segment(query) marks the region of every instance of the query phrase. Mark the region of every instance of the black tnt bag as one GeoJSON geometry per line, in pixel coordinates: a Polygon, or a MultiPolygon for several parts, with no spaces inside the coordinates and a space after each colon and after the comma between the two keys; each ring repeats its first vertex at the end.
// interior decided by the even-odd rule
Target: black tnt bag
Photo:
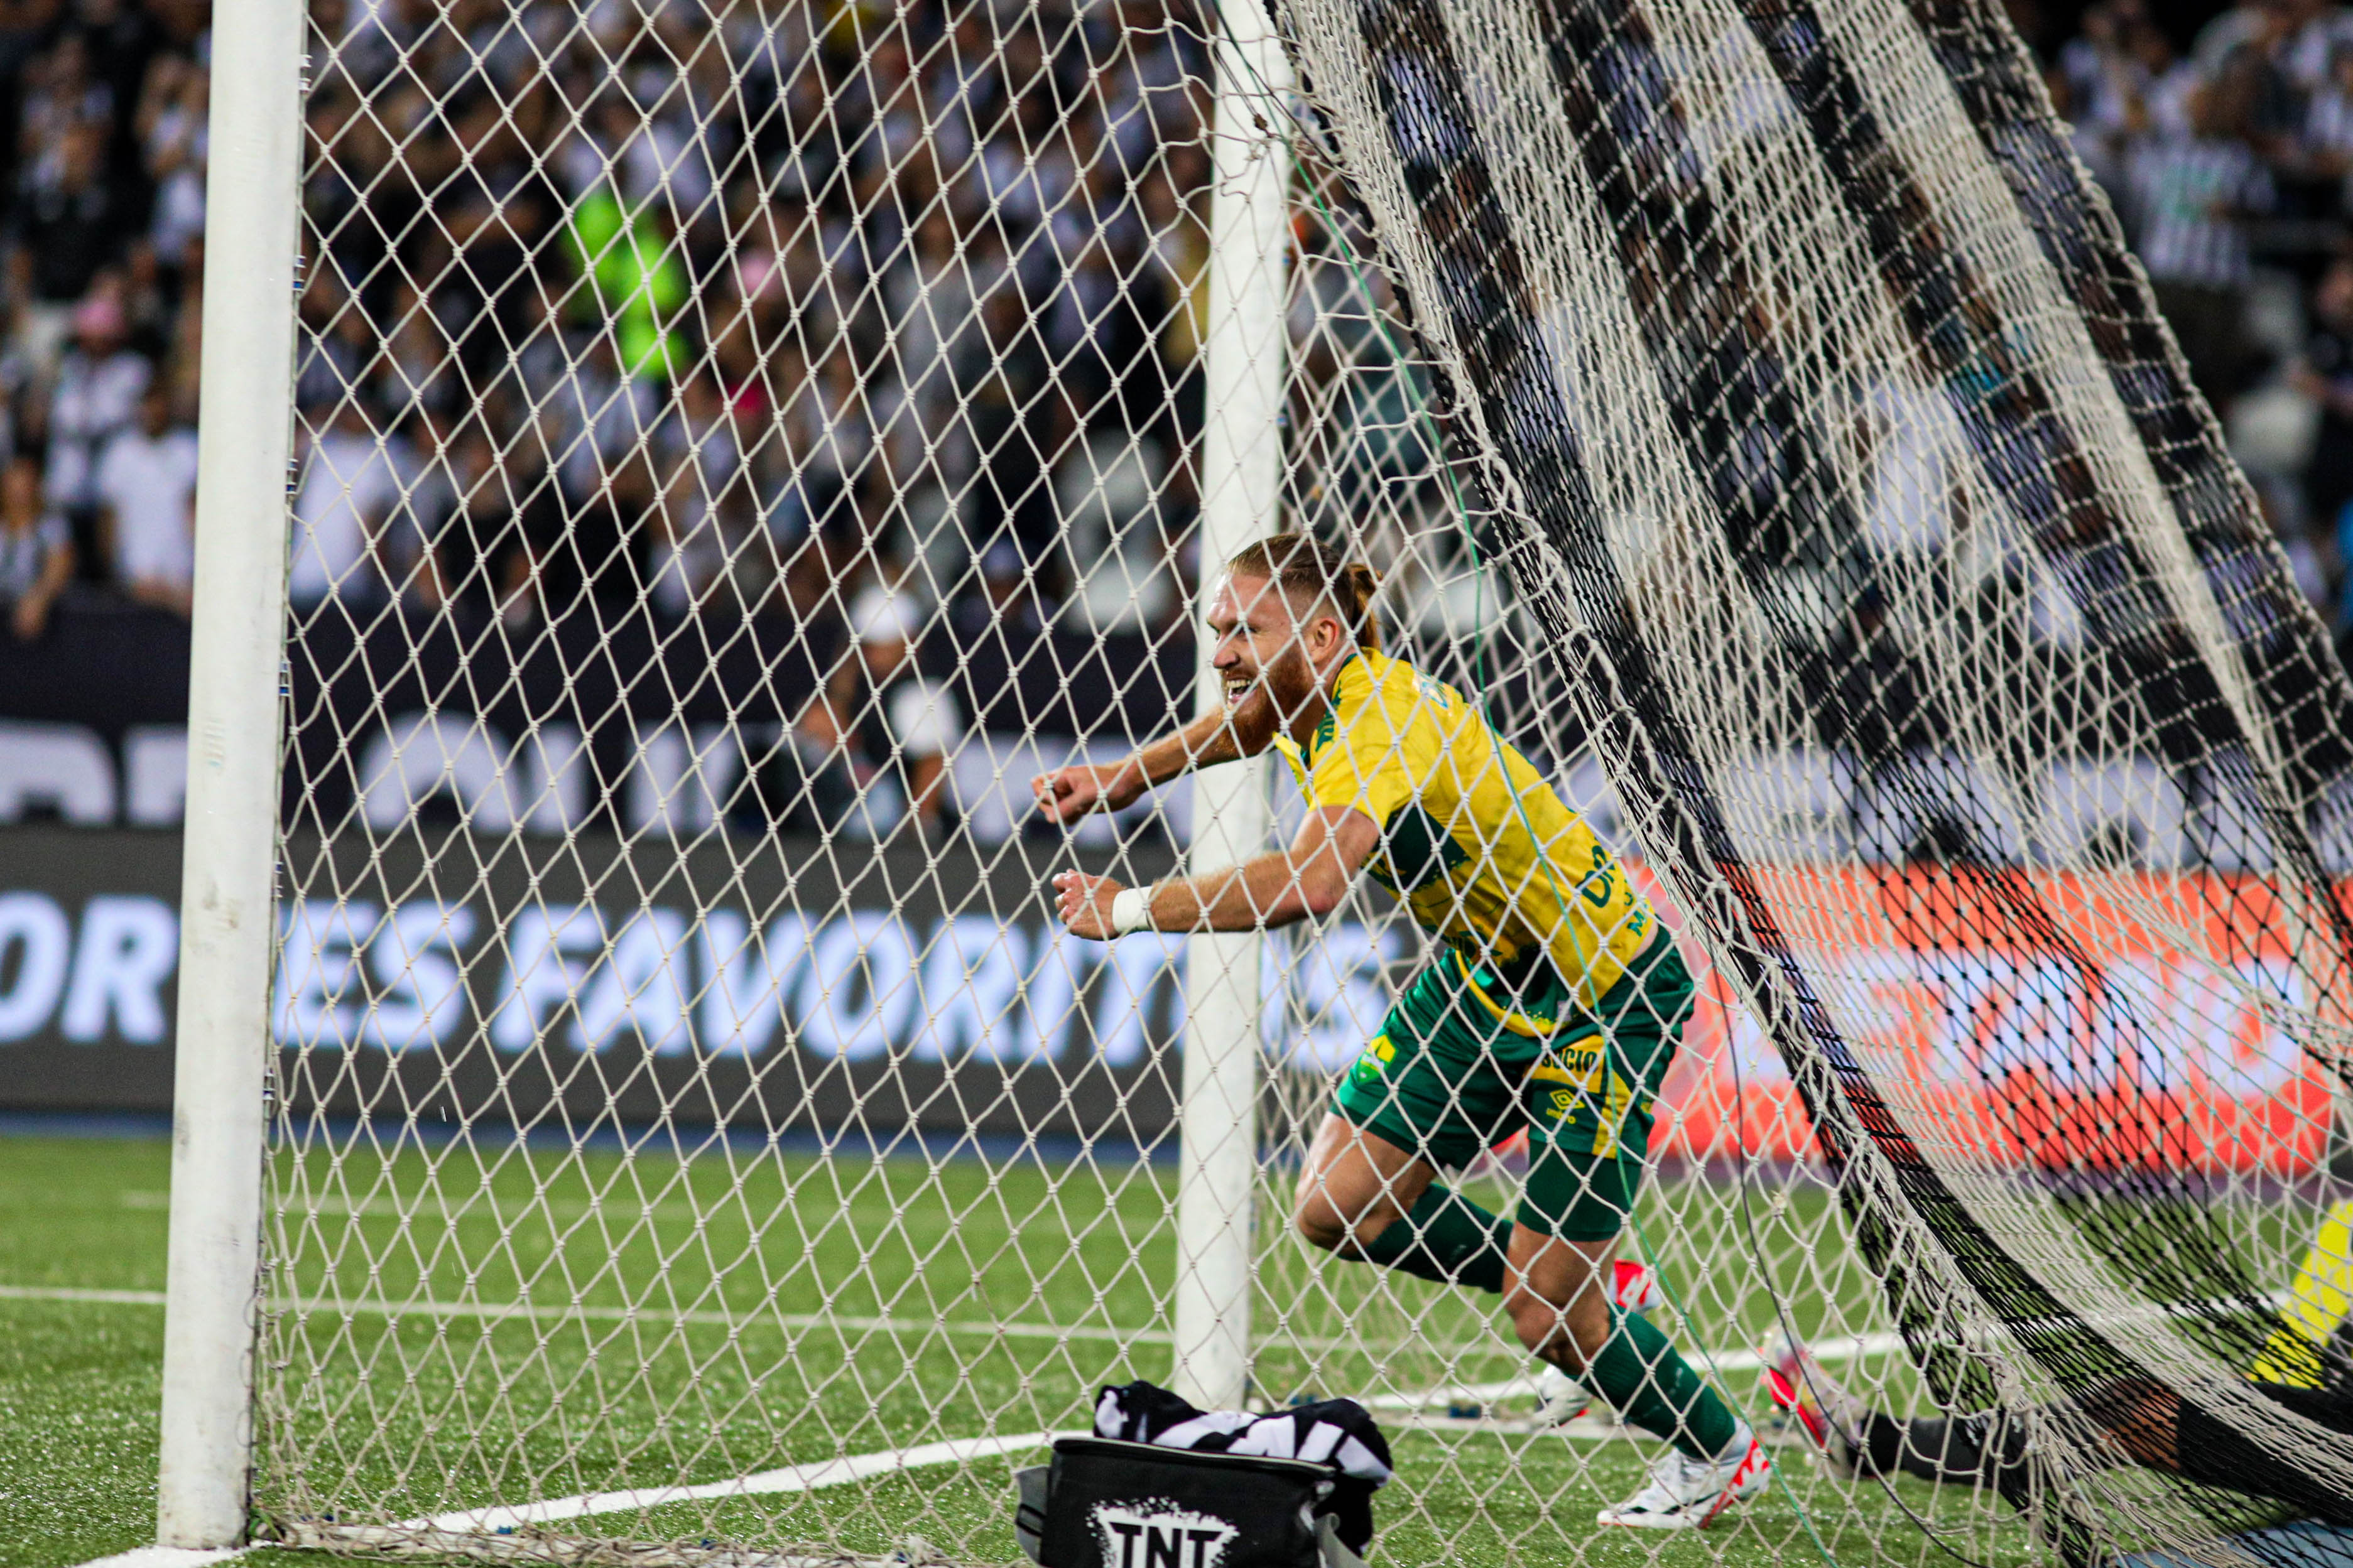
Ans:
{"type": "Polygon", "coordinates": [[[1044,1568],[1315,1568],[1326,1562],[1325,1542],[1337,1547],[1327,1519],[1317,1517],[1335,1487],[1328,1467],[1304,1461],[1192,1451],[1098,1437],[1066,1437],[1054,1442],[1050,1465],[1026,1473],[1017,1531],[1044,1568]]]}

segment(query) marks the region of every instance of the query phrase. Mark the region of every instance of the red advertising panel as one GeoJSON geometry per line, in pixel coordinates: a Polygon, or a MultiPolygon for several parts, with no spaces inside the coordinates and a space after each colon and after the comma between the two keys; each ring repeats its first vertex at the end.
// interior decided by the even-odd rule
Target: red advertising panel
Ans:
{"type": "MultiPolygon", "coordinates": [[[[1774,868],[1759,873],[1768,899],[1860,1057],[1915,1133],[1965,1146],[1985,1161],[2112,1170],[2156,1163],[2295,1174],[2322,1158],[2331,1112],[2325,1078],[2259,1002],[2266,996],[2293,1015],[2312,1004],[2290,963],[2276,895],[2259,879],[2203,874],[2172,877],[2010,870],[2033,897],[1994,900],[1948,868],[1774,868]],[[2041,928],[2000,910],[2034,908],[2041,928]]],[[[1779,1056],[1723,975],[1708,973],[1662,1110],[1654,1153],[1704,1161],[1747,1153],[1790,1160],[1815,1154],[1810,1127],[1779,1056]]],[[[1653,877],[1645,879],[1664,917],[1680,930],[1688,923],[1653,877]]]]}

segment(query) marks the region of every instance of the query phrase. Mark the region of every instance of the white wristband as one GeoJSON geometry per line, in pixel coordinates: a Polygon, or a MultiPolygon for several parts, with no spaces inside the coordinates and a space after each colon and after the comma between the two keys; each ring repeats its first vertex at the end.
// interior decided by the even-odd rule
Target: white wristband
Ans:
{"type": "Polygon", "coordinates": [[[1115,894],[1112,907],[1112,922],[1114,934],[1121,935],[1149,929],[1152,923],[1150,910],[1151,890],[1147,889],[1126,889],[1115,894]]]}

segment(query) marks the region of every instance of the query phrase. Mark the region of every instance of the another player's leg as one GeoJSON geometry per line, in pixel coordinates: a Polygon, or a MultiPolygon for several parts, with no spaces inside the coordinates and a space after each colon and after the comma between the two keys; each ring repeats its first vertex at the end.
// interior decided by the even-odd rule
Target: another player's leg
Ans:
{"type": "Polygon", "coordinates": [[[1769,1462],[1751,1430],[1646,1318],[1616,1306],[1610,1299],[1615,1248],[1641,1177],[1636,1163],[1546,1149],[1534,1163],[1512,1244],[1506,1310],[1529,1350],[1596,1392],[1628,1423],[1672,1445],[1640,1492],[1596,1516],[1602,1524],[1672,1529],[1704,1527],[1727,1507],[1769,1486],[1769,1462]]]}
{"type": "Polygon", "coordinates": [[[1841,1479],[1857,1479],[1908,1474],[1928,1480],[1993,1479],[1987,1463],[1989,1438],[1996,1453],[2001,1446],[1998,1434],[1959,1422],[1900,1418],[1875,1409],[1851,1390],[1804,1347],[1791,1343],[1766,1373],[1767,1389],[1775,1405],[1788,1413],[1820,1456],[1825,1468],[1841,1479]]]}
{"type": "MultiPolygon", "coordinates": [[[[1774,1402],[1791,1412],[1833,1472],[1851,1479],[1907,1474],[1932,1481],[1992,1488],[2021,1508],[2029,1506],[2035,1488],[2028,1424],[2000,1411],[1954,1417],[1903,1417],[1874,1408],[1849,1390],[1801,1346],[1791,1346],[1767,1375],[1774,1402]]],[[[2288,1502],[2311,1518],[2353,1523],[2353,1504],[2295,1463],[2153,1382],[2142,1380],[2105,1386],[2069,1401],[2068,1415],[2097,1426],[2109,1436],[2108,1460],[2180,1474],[2197,1482],[2288,1502]]],[[[2316,1389],[2249,1380],[2246,1386],[2303,1418],[2332,1431],[2353,1432],[2353,1382],[2316,1389]]]]}
{"type": "MultiPolygon", "coordinates": [[[[1908,1476],[1932,1482],[1992,1489],[2022,1510],[2031,1506],[2036,1488],[2027,1425],[1999,1410],[1959,1416],[1904,1417],[1878,1409],[1850,1390],[1803,1347],[1791,1345],[1767,1373],[1767,1387],[1775,1404],[1791,1415],[1831,1474],[1849,1480],[1908,1476]]],[[[2111,1464],[2136,1462],[2175,1469],[2171,1397],[2147,1384],[2137,1392],[2113,1389],[2094,1419],[2108,1428],[2115,1446],[2106,1455],[2111,1464]]]]}

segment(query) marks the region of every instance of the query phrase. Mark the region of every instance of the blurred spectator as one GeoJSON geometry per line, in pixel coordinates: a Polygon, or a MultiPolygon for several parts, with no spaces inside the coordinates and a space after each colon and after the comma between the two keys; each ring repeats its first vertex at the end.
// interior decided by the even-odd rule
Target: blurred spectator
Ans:
{"type": "Polygon", "coordinates": [[[79,44],[89,81],[105,95],[106,112],[122,135],[121,151],[128,163],[135,169],[138,145],[127,133],[132,130],[128,112],[140,97],[161,30],[138,0],[74,0],[74,27],[60,43],[61,50],[69,41],[79,44]]]}
{"type": "Polygon", "coordinates": [[[154,188],[148,233],[156,255],[164,266],[176,268],[183,263],[190,242],[202,233],[205,202],[205,174],[208,154],[208,71],[191,61],[167,55],[155,59],[141,99],[137,126],[146,174],[154,188]]]}
{"type": "Polygon", "coordinates": [[[1950,462],[1958,444],[1951,439],[1952,415],[1944,399],[1891,380],[1874,388],[1857,409],[1857,433],[1870,456],[1873,478],[1863,519],[1863,535],[1874,554],[1888,560],[1913,562],[1944,549],[1952,532],[1956,509],[1967,489],[1950,462]]]}
{"type": "Polygon", "coordinates": [[[382,528],[377,550],[391,595],[406,609],[429,612],[446,605],[451,585],[441,576],[436,545],[457,507],[452,426],[449,421],[420,407],[399,426],[400,495],[382,528]]]}
{"type": "Polygon", "coordinates": [[[925,619],[922,605],[905,591],[877,585],[865,590],[852,612],[852,629],[858,642],[858,656],[843,671],[854,698],[849,705],[860,726],[856,752],[877,770],[895,764],[913,816],[927,827],[936,826],[944,813],[946,758],[963,740],[964,721],[954,692],[944,684],[920,673],[914,649],[925,619]]]}
{"type": "Polygon", "coordinates": [[[2074,129],[2076,148],[2094,175],[2112,190],[2123,188],[2124,162],[2129,141],[2149,130],[2148,89],[2169,63],[2169,47],[2137,0],[2109,0],[2085,9],[2079,35],[2060,47],[2053,73],[2058,88],[2053,99],[2074,129]]]}
{"type": "Polygon", "coordinates": [[[467,400],[463,375],[452,356],[452,348],[433,311],[427,308],[413,286],[403,284],[396,291],[387,339],[373,367],[374,380],[390,407],[403,413],[421,409],[443,419],[460,416],[467,400]]]}
{"type": "MultiPolygon", "coordinates": [[[[729,579],[742,553],[743,531],[733,525],[736,519],[697,494],[675,494],[671,503],[656,510],[649,521],[649,597],[657,609],[673,617],[688,616],[705,605],[729,579]]],[[[746,601],[756,600],[756,590],[746,601]]]]}
{"type": "Polygon", "coordinates": [[[174,390],[174,406],[179,410],[193,412],[199,405],[202,366],[202,311],[200,306],[203,292],[205,245],[201,235],[190,240],[175,275],[176,299],[166,299],[173,317],[162,335],[165,345],[161,373],[174,390]]]}
{"type": "Polygon", "coordinates": [[[77,130],[96,129],[102,141],[111,135],[117,104],[111,82],[90,79],[89,48],[79,31],[68,30],[58,37],[50,53],[33,61],[24,74],[19,126],[19,154],[26,163],[38,169],[61,156],[68,140],[77,130]]]}
{"type": "Polygon", "coordinates": [[[15,285],[29,295],[28,342],[37,363],[46,369],[58,346],[70,330],[73,310],[90,290],[100,268],[116,257],[124,230],[126,205],[105,171],[106,126],[81,121],[62,129],[54,156],[45,154],[28,165],[13,219],[15,285]]]}
{"type": "Polygon", "coordinates": [[[527,579],[523,548],[512,527],[513,513],[490,437],[479,424],[470,423],[446,443],[446,460],[427,466],[409,488],[407,514],[413,521],[415,542],[396,541],[392,567],[405,596],[428,611],[455,603],[466,605],[472,614],[505,614],[527,579]],[[404,544],[417,552],[413,565],[397,559],[404,544]]]}
{"type": "Polygon", "coordinates": [[[327,429],[298,436],[298,470],[289,598],[298,611],[312,608],[332,597],[355,607],[374,601],[381,587],[376,556],[383,528],[401,499],[401,482],[392,441],[374,431],[363,408],[348,400],[337,404],[327,429]]]}
{"type": "Polygon", "coordinates": [[[169,353],[179,313],[177,301],[153,245],[139,236],[127,244],[121,266],[109,276],[117,279],[128,347],[152,363],[169,353]]]}
{"type": "Polygon", "coordinates": [[[921,603],[902,590],[877,584],[863,589],[849,610],[854,646],[795,722],[791,759],[797,769],[776,793],[796,812],[818,818],[820,826],[858,837],[884,838],[909,817],[929,830],[942,824],[947,805],[946,760],[962,740],[965,725],[957,700],[945,684],[919,673],[913,647],[926,618],[921,603]]]}
{"type": "Polygon", "coordinates": [[[302,331],[298,349],[295,391],[296,406],[312,417],[346,401],[357,398],[364,407],[379,389],[370,379],[382,359],[382,339],[362,300],[345,289],[332,264],[314,268],[304,285],[299,309],[302,331]]]}
{"type": "Polygon", "coordinates": [[[2336,53],[2353,41],[2353,15],[2333,0],[2274,0],[2274,7],[2281,19],[2276,54],[2294,91],[2313,93],[2331,72],[2336,53]]]}
{"type": "Polygon", "coordinates": [[[61,9],[61,0],[0,0],[0,73],[11,78],[20,78],[29,61],[56,24],[61,9]]]}
{"type": "Polygon", "coordinates": [[[38,638],[46,629],[50,610],[74,572],[74,550],[66,521],[43,506],[39,464],[19,455],[0,474],[0,606],[5,606],[11,634],[23,642],[38,638]]]}
{"type": "Polygon", "coordinates": [[[193,428],[174,426],[170,391],[161,384],[150,384],[141,395],[137,424],[110,439],[97,465],[94,487],[100,508],[100,530],[117,582],[132,600],[188,616],[193,573],[193,510],[197,468],[197,437],[193,428]]]}
{"type": "Polygon", "coordinates": [[[646,568],[655,544],[667,530],[659,515],[665,500],[652,458],[640,453],[616,463],[605,486],[576,509],[568,507],[554,479],[519,447],[510,452],[508,489],[517,506],[517,531],[527,553],[532,585],[544,616],[555,617],[581,609],[596,608],[607,621],[638,605],[645,597],[646,568]]]}
{"type": "Polygon", "coordinates": [[[1033,645],[1046,634],[1046,621],[1018,550],[1008,541],[999,540],[984,550],[979,560],[980,594],[958,602],[952,621],[960,646],[973,647],[990,636],[1002,637],[1011,647],[1021,648],[1033,645]]]}
{"type": "Polygon", "coordinates": [[[95,287],[71,317],[73,346],[61,359],[48,400],[47,489],[50,502],[72,517],[94,519],[100,498],[96,488],[98,455],[113,436],[132,425],[141,398],[154,373],[150,361],[129,349],[121,277],[111,274],[95,287]]]}
{"type": "Polygon", "coordinates": [[[2345,526],[2339,520],[2353,497],[2353,258],[2340,258],[2328,268],[2313,298],[2314,329],[2293,374],[2293,384],[2317,406],[2319,414],[2311,462],[2306,473],[2306,493],[2311,519],[2334,534],[2345,526]]]}
{"type": "Polygon", "coordinates": [[[2239,132],[2217,88],[2201,84],[2188,97],[2186,130],[2149,137],[2130,155],[2126,174],[2142,220],[2137,247],[2162,309],[2179,336],[2200,389],[2219,407],[2242,388],[2248,370],[2243,298],[2252,272],[2246,221],[2271,209],[2275,198],[2269,173],[2239,132]]]}

